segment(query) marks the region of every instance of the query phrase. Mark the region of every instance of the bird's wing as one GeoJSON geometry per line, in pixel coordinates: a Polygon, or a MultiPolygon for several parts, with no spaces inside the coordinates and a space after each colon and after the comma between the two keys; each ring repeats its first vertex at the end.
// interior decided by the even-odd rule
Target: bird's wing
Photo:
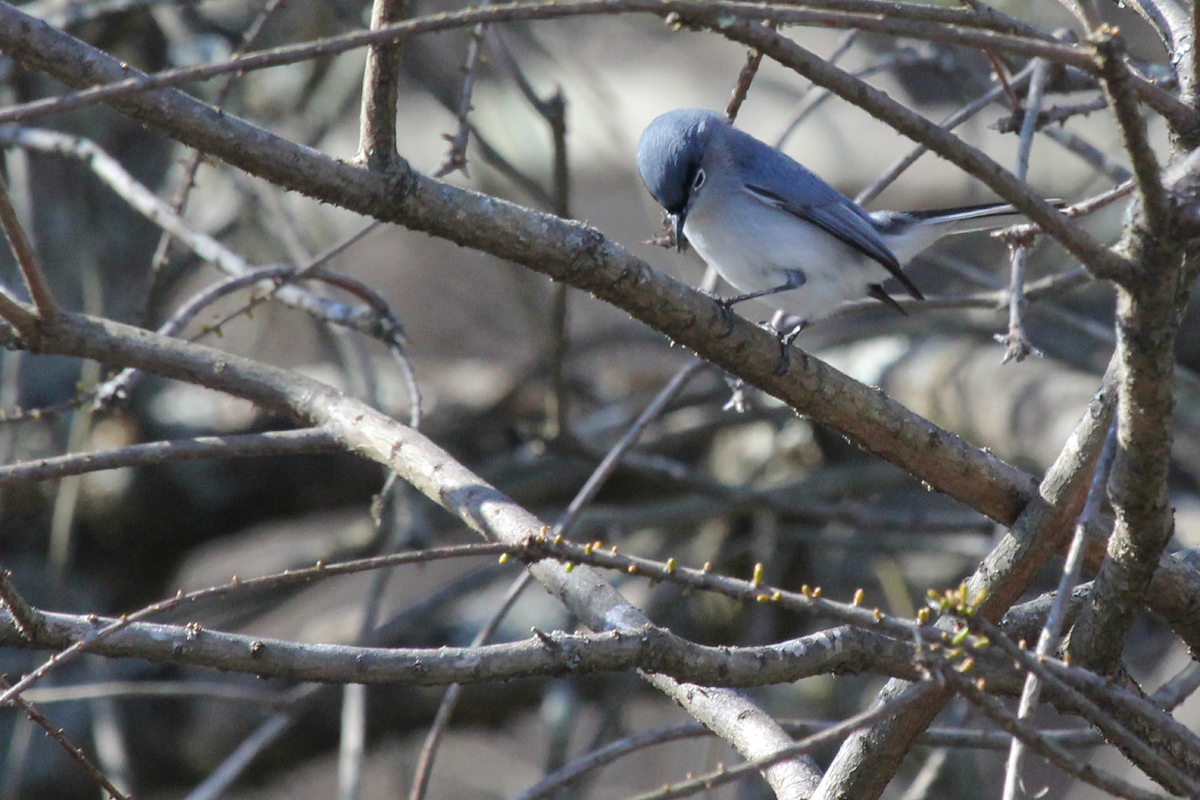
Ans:
{"type": "Polygon", "coordinates": [[[744,188],[759,201],[786,212],[821,228],[847,245],[880,264],[903,285],[910,295],[917,299],[923,299],[921,292],[903,272],[896,257],[883,241],[873,223],[846,199],[824,184],[819,184],[820,189],[814,193],[818,202],[804,203],[790,200],[774,189],[755,184],[747,183],[744,188]]]}

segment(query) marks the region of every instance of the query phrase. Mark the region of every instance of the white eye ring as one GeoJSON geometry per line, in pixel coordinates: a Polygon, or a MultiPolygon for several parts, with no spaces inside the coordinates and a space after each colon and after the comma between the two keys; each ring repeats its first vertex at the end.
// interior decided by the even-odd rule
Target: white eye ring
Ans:
{"type": "Polygon", "coordinates": [[[698,169],[692,184],[692,191],[698,190],[705,184],[706,176],[704,169],[698,169]]]}

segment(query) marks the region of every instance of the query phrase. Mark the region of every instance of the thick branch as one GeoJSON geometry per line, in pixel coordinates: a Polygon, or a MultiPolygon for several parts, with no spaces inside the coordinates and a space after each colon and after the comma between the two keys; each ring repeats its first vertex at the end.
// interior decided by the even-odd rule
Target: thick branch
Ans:
{"type": "Polygon", "coordinates": [[[1107,554],[1069,640],[1068,651],[1078,664],[1103,672],[1116,666],[1129,628],[1146,592],[1173,528],[1167,494],[1174,402],[1174,346],[1182,304],[1186,302],[1189,287],[1180,284],[1184,258],[1177,248],[1154,238],[1135,222],[1128,242],[1138,270],[1133,288],[1118,287],[1117,353],[1121,366],[1117,422],[1118,450],[1110,481],[1110,494],[1117,521],[1108,543],[1107,554]]]}

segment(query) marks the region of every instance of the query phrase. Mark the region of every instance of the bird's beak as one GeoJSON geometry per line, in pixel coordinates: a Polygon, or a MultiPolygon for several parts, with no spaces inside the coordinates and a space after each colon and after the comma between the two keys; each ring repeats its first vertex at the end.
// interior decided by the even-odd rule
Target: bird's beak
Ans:
{"type": "Polygon", "coordinates": [[[676,214],[669,214],[669,218],[671,223],[671,231],[673,239],[677,252],[682,252],[684,248],[683,228],[686,220],[686,209],[676,214]]]}

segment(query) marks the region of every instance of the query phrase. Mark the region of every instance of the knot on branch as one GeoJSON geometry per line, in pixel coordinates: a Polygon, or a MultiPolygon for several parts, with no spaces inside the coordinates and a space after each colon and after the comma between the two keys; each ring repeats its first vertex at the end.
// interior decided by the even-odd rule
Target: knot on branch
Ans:
{"type": "Polygon", "coordinates": [[[1105,23],[1089,34],[1088,40],[1095,50],[1095,59],[1097,64],[1102,70],[1114,60],[1120,65],[1126,49],[1118,26],[1105,23]]]}

